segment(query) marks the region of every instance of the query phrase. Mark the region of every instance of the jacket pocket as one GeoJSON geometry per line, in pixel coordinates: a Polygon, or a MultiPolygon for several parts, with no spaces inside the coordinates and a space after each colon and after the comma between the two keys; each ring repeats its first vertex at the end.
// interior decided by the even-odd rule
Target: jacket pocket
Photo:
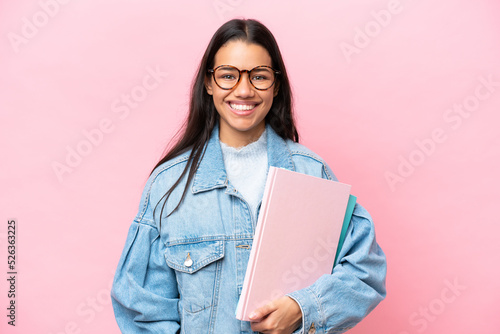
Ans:
{"type": "Polygon", "coordinates": [[[212,306],[219,289],[221,265],[221,261],[217,261],[224,257],[224,240],[212,240],[208,241],[189,242],[167,246],[165,253],[166,262],[169,267],[175,270],[177,279],[180,297],[180,302],[184,310],[191,313],[199,312],[212,306]]]}

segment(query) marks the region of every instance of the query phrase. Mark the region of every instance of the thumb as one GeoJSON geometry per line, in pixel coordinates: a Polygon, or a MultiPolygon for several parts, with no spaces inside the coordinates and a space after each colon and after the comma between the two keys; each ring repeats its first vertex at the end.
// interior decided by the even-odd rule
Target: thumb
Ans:
{"type": "Polygon", "coordinates": [[[262,319],[262,318],[271,313],[277,309],[275,305],[271,302],[257,309],[250,313],[249,318],[253,321],[262,319]]]}

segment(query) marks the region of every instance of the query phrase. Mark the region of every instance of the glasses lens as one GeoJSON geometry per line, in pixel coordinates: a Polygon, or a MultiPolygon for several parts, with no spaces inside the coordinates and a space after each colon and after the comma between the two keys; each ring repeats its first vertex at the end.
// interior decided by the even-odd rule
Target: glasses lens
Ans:
{"type": "Polygon", "coordinates": [[[239,76],[239,72],[237,69],[230,67],[220,67],[215,71],[214,76],[214,78],[217,84],[221,87],[227,89],[233,88],[236,84],[238,82],[239,76]]]}
{"type": "Polygon", "coordinates": [[[250,79],[252,83],[256,88],[261,89],[267,89],[271,87],[275,79],[275,76],[274,71],[269,68],[265,67],[258,67],[254,69],[253,69],[250,74],[250,79]]]}

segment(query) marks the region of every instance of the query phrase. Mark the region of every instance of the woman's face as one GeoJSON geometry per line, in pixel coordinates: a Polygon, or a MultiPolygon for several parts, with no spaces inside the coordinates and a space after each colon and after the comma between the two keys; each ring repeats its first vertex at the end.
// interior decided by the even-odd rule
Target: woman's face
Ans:
{"type": "MultiPolygon", "coordinates": [[[[211,75],[206,78],[205,84],[208,94],[212,95],[215,107],[220,117],[219,137],[222,142],[230,146],[239,147],[246,145],[258,139],[265,128],[265,118],[271,107],[274,97],[278,93],[276,81],[268,90],[258,90],[253,87],[247,73],[242,73],[239,83],[229,91],[219,88],[211,75]],[[236,105],[254,106],[251,110],[238,110],[236,105]]],[[[257,66],[263,65],[272,66],[271,58],[266,49],[259,45],[238,41],[230,41],[220,48],[214,58],[214,68],[220,65],[231,65],[241,70],[250,70],[257,66]]]]}

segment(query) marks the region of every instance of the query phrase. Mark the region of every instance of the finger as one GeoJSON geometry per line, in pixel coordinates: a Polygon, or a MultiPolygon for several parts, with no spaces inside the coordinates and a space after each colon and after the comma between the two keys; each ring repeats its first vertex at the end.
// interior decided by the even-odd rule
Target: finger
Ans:
{"type": "Polygon", "coordinates": [[[272,326],[269,322],[269,318],[267,317],[260,321],[254,322],[250,322],[252,331],[262,333],[269,333],[270,330],[272,330],[272,326]]]}
{"type": "Polygon", "coordinates": [[[277,309],[276,305],[272,302],[271,302],[253,311],[249,316],[250,320],[253,321],[257,321],[263,318],[277,309]]]}

